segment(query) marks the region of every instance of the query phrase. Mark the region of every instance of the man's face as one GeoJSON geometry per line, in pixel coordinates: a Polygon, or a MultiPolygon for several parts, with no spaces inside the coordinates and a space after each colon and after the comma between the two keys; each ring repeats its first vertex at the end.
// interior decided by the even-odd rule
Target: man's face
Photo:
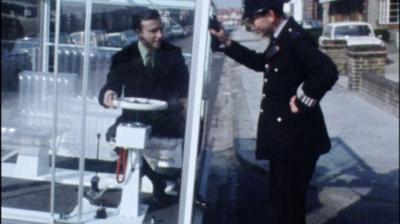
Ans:
{"type": "Polygon", "coordinates": [[[142,29],[138,31],[138,35],[143,44],[150,49],[157,49],[161,46],[161,42],[163,37],[163,29],[162,24],[160,20],[144,20],[140,23],[142,24],[142,29]]]}
{"type": "Polygon", "coordinates": [[[255,15],[251,20],[251,24],[255,32],[259,34],[264,37],[269,36],[271,36],[274,32],[274,25],[276,21],[276,18],[274,13],[270,10],[265,13],[261,15],[255,15]]]}

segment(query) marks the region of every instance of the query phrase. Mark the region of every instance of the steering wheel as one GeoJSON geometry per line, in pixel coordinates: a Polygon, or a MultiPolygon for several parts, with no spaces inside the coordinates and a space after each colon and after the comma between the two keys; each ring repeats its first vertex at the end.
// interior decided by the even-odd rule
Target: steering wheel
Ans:
{"type": "Polygon", "coordinates": [[[113,101],[113,104],[117,107],[124,109],[130,110],[149,111],[165,110],[168,106],[167,102],[159,100],[153,99],[142,98],[134,97],[122,97],[118,99],[113,101]]]}

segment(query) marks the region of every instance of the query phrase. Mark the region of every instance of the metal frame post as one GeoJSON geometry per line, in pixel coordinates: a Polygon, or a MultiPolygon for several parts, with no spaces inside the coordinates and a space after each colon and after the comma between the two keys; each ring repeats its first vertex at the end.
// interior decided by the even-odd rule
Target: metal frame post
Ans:
{"type": "Polygon", "coordinates": [[[182,174],[182,183],[179,213],[179,224],[190,224],[192,219],[193,207],[193,202],[197,157],[197,151],[199,139],[199,135],[200,121],[204,79],[204,73],[206,65],[206,60],[208,32],[208,18],[207,20],[210,10],[210,0],[197,0],[196,3],[195,23],[194,25],[195,29],[193,35],[193,48],[191,63],[191,69],[188,104],[188,114],[186,127],[184,151],[184,158],[182,174]]]}
{"type": "Polygon", "coordinates": [[[90,58],[90,40],[92,9],[92,0],[87,0],[86,3],[85,29],[84,34],[85,32],[84,45],[84,53],[83,76],[82,99],[83,100],[81,122],[81,128],[82,132],[81,141],[81,153],[79,159],[79,176],[78,199],[78,220],[81,221],[82,219],[83,198],[84,194],[84,180],[85,158],[85,144],[86,136],[85,132],[86,128],[87,98],[88,84],[90,64],[89,60],[90,58]]]}
{"type": "Polygon", "coordinates": [[[54,74],[53,87],[54,94],[53,123],[54,121],[53,128],[52,144],[51,169],[51,177],[50,210],[53,224],[56,217],[54,217],[55,213],[55,198],[56,166],[55,162],[56,160],[57,146],[58,124],[58,79],[59,75],[58,68],[58,52],[59,44],[60,22],[61,0],[56,0],[56,12],[55,35],[54,59],[54,71],[53,76],[54,74]]]}
{"type": "Polygon", "coordinates": [[[41,40],[40,49],[41,50],[40,57],[41,66],[40,69],[43,72],[48,72],[48,61],[49,63],[48,56],[48,45],[50,29],[50,20],[51,22],[50,13],[50,1],[48,0],[41,0],[40,3],[40,11],[43,13],[40,13],[40,36],[41,40]]]}

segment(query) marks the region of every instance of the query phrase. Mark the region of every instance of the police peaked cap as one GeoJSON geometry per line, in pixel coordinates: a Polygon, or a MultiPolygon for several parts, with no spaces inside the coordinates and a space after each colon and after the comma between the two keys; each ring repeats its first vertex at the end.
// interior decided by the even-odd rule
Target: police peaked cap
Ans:
{"type": "Polygon", "coordinates": [[[271,9],[277,6],[282,5],[285,3],[289,2],[291,0],[243,0],[244,5],[244,9],[243,20],[249,19],[258,13],[266,10],[271,9]]]}

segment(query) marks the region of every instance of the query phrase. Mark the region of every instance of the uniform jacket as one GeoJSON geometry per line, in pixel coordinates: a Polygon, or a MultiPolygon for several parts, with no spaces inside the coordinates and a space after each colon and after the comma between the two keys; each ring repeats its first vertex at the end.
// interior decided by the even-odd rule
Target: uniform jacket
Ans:
{"type": "Polygon", "coordinates": [[[182,106],[178,100],[187,97],[189,77],[188,70],[182,55],[181,49],[165,42],[162,43],[160,48],[155,52],[154,65],[150,71],[145,67],[138,48],[138,42],[135,42],[115,54],[112,59],[110,70],[108,74],[106,83],[100,91],[99,98],[99,103],[104,106],[103,101],[104,95],[107,90],[112,90],[116,92],[120,98],[122,94],[126,97],[139,97],[162,100],[168,102],[168,107],[166,111],[150,112],[135,112],[127,110],[123,110],[122,114],[117,120],[115,125],[121,122],[131,121],[138,121],[152,126],[152,133],[156,135],[161,135],[167,137],[182,137],[182,133],[176,134],[178,127],[183,125],[184,118],[182,114],[182,106]]]}
{"type": "Polygon", "coordinates": [[[263,96],[261,101],[257,135],[256,158],[261,159],[273,159],[281,161],[298,161],[328,152],[331,146],[322,112],[318,103],[329,89],[330,90],[339,77],[336,67],[329,57],[319,51],[318,47],[310,37],[291,17],[290,18],[276,40],[272,41],[264,53],[257,53],[244,47],[233,41],[231,45],[223,50],[226,54],[242,64],[256,71],[264,72],[263,96]],[[290,98],[297,95],[296,104],[300,109],[300,113],[296,114],[292,113],[289,106],[290,98]]]}

